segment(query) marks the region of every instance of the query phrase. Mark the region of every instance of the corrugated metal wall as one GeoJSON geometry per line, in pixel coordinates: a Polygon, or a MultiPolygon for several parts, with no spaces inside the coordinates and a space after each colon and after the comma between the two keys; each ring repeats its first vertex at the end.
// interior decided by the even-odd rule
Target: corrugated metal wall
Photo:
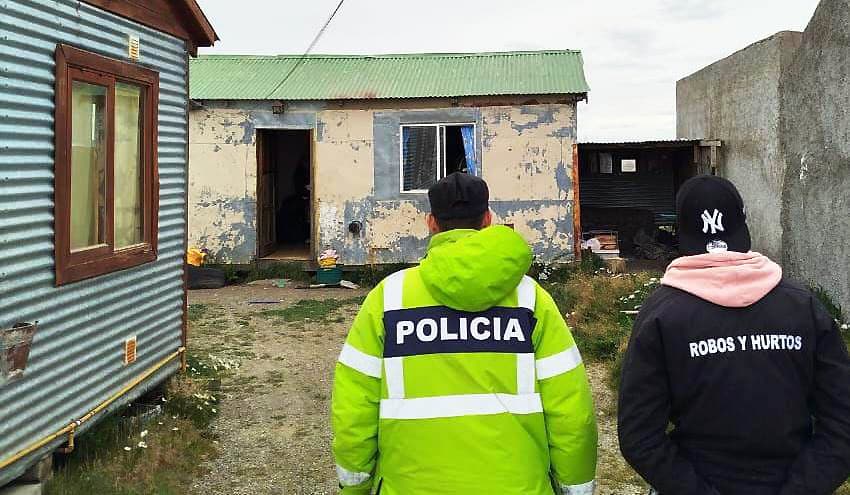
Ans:
{"type": "Polygon", "coordinates": [[[610,149],[606,151],[612,155],[613,173],[608,174],[598,173],[599,150],[580,151],[580,199],[582,208],[627,208],[647,210],[654,213],[658,222],[670,219],[675,213],[675,195],[679,179],[686,171],[692,151],[688,149],[682,150],[661,149],[655,150],[626,150],[610,149]],[[620,163],[621,159],[638,159],[637,173],[625,173],[620,171],[620,163]]]}
{"type": "MultiPolygon", "coordinates": [[[[185,76],[187,72],[185,42],[73,0],[4,0],[0,5],[0,329],[22,321],[40,321],[24,377],[0,386],[0,461],[84,415],[181,345],[182,285],[185,221],[187,141],[185,76]],[[54,48],[60,42],[125,61],[128,32],[141,36],[141,64],[160,72],[159,137],[160,208],[159,213],[159,257],[157,262],[58,288],[54,287],[53,240],[54,48]],[[123,340],[138,335],[138,362],[123,367],[123,340]]],[[[19,474],[24,466],[20,463],[0,472],[0,486],[19,474]]],[[[177,368],[175,363],[141,387],[149,387],[177,368]]]]}

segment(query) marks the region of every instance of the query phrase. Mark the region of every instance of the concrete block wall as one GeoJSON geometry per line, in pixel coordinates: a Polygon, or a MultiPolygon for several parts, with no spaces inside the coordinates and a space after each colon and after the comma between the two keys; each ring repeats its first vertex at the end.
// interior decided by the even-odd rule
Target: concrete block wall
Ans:
{"type": "Polygon", "coordinates": [[[284,114],[273,114],[269,102],[207,102],[190,114],[190,245],[208,248],[219,262],[250,263],[256,255],[256,129],[313,129],[315,218],[320,249],[331,247],[338,250],[346,264],[416,262],[424,255],[429,237],[424,220],[428,207],[426,194],[399,192],[400,125],[411,123],[475,123],[482,176],[490,185],[493,210],[499,223],[511,224],[529,241],[538,257],[548,260],[573,257],[572,150],[576,133],[576,103],[570,100],[530,101],[520,104],[497,98],[484,98],[459,105],[448,100],[415,100],[396,102],[349,102],[341,104],[325,102],[291,102],[284,114]],[[360,236],[348,233],[348,225],[357,220],[365,226],[360,236]]]}
{"type": "Polygon", "coordinates": [[[780,75],[800,42],[801,32],[782,32],[756,43],[677,82],[677,137],[687,139],[722,139],[718,173],[736,184],[746,202],[754,249],[777,259],[781,256],[782,231],[780,198],[785,176],[785,163],[781,152],[780,75]]]}
{"type": "Polygon", "coordinates": [[[782,105],[783,123],[781,132],[786,168],[782,199],[783,204],[782,217],[784,236],[783,265],[791,275],[810,284],[823,286],[843,308],[845,315],[850,315],[850,186],[850,29],[850,0],[823,0],[802,37],[802,43],[782,77],[782,105]]]}
{"type": "Polygon", "coordinates": [[[719,173],[737,184],[748,206],[749,221],[754,240],[754,247],[781,261],[787,275],[810,285],[823,287],[844,309],[845,314],[850,312],[850,215],[850,95],[850,0],[822,0],[804,33],[783,32],[753,45],[678,82],[677,87],[677,133],[680,138],[714,138],[723,140],[719,173]]]}

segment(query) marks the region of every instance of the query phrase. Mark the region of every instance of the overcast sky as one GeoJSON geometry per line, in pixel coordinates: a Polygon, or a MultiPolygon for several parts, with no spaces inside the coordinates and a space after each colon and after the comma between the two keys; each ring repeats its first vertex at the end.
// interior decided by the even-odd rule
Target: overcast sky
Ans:
{"type": "MultiPolygon", "coordinates": [[[[316,47],[313,53],[367,54],[421,52],[465,52],[556,49],[578,49],[583,52],[587,77],[591,88],[589,103],[579,105],[579,139],[583,141],[608,141],[666,139],[675,138],[675,81],[756,41],[782,30],[804,30],[817,4],[816,0],[431,0],[422,3],[399,0],[347,0],[316,47]]],[[[339,0],[198,0],[222,40],[212,49],[202,49],[200,53],[255,54],[302,54],[339,0]]]]}

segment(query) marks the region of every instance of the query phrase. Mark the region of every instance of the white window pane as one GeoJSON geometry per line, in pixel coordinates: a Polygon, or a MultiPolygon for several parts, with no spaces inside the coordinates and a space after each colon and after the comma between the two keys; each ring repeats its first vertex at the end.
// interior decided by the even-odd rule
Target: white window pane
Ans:
{"type": "Polygon", "coordinates": [[[637,172],[637,164],[636,159],[622,159],[621,162],[621,171],[624,173],[633,173],[637,172]]]}
{"type": "Polygon", "coordinates": [[[143,192],[141,152],[140,145],[142,138],[142,119],[143,90],[139,86],[117,82],[115,86],[115,107],[114,186],[115,190],[114,209],[114,240],[116,249],[143,243],[142,230],[142,200],[143,192]]]}
{"type": "Polygon", "coordinates": [[[428,188],[436,182],[438,166],[437,136],[438,128],[434,126],[411,126],[402,128],[402,185],[403,191],[423,190],[428,188]]]}
{"type": "Polygon", "coordinates": [[[106,97],[107,93],[106,87],[75,81],[72,85],[71,120],[72,149],[71,153],[70,250],[75,251],[107,243],[105,226],[107,217],[106,206],[105,174],[107,159],[106,97]]]}

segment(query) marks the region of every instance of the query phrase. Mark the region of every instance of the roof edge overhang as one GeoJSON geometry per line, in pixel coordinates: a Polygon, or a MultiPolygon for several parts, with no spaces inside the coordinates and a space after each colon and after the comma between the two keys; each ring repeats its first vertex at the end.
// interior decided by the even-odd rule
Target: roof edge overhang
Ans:
{"type": "Polygon", "coordinates": [[[281,101],[306,102],[323,102],[380,101],[430,100],[451,99],[494,98],[525,98],[529,99],[542,98],[554,99],[559,98],[572,99],[576,101],[587,101],[589,92],[576,92],[574,93],[505,93],[491,94],[422,96],[354,97],[305,98],[274,98],[216,97],[190,96],[191,100],[202,101],[264,101],[277,102],[281,101]]]}
{"type": "Polygon", "coordinates": [[[174,21],[178,21],[180,25],[175,25],[167,19],[157,16],[150,11],[145,10],[141,7],[130,2],[110,0],[78,0],[136,22],[156,30],[170,34],[186,41],[188,45],[188,50],[191,55],[196,56],[198,47],[211,47],[219,38],[208,19],[195,0],[169,0],[169,4],[173,9],[174,21]]]}
{"type": "Polygon", "coordinates": [[[709,139],[691,139],[669,140],[644,141],[634,142],[591,142],[577,143],[578,150],[584,151],[629,150],[644,149],[671,149],[690,148],[694,146],[707,147],[721,147],[721,141],[714,139],[709,139]]]}

